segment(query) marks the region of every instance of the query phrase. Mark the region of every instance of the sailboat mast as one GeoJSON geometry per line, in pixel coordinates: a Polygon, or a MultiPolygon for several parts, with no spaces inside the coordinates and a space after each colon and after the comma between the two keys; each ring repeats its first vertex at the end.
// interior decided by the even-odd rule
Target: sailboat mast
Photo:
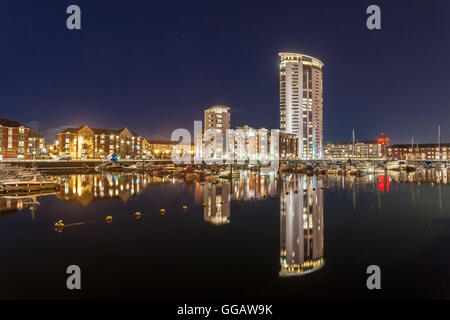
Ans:
{"type": "Polygon", "coordinates": [[[441,160],[441,152],[440,137],[440,125],[438,125],[438,142],[439,156],[439,160],[441,160]]]}
{"type": "Polygon", "coordinates": [[[355,156],[355,132],[353,128],[352,133],[352,149],[353,159],[355,156]]]}

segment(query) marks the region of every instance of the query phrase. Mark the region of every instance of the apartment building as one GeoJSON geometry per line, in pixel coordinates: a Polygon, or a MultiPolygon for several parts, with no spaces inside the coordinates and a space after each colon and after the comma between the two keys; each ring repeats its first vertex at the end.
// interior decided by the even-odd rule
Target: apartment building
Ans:
{"type": "Polygon", "coordinates": [[[294,134],[299,137],[299,159],[321,159],[323,155],[322,149],[323,129],[323,84],[322,73],[323,63],[316,58],[302,54],[279,52],[280,60],[280,131],[287,133],[294,134]]]}
{"type": "Polygon", "coordinates": [[[342,159],[381,159],[387,157],[387,149],[389,145],[389,138],[384,136],[380,136],[377,140],[340,142],[329,142],[325,143],[324,148],[324,159],[335,159],[337,160],[342,159]]]}
{"type": "MultiPolygon", "coordinates": [[[[272,140],[271,135],[275,133],[264,128],[256,129],[245,125],[236,128],[232,143],[232,147],[234,151],[234,155],[235,159],[245,159],[252,161],[268,160],[272,158],[275,152],[271,146],[272,140]],[[263,140],[262,136],[265,136],[266,141],[263,140]]],[[[278,160],[294,160],[298,159],[298,136],[296,135],[278,131],[278,160]]]]}
{"type": "Polygon", "coordinates": [[[388,159],[393,160],[422,160],[426,161],[441,160],[445,161],[449,160],[450,156],[450,143],[443,143],[439,144],[435,143],[429,144],[418,144],[414,145],[408,144],[398,144],[390,146],[387,151],[387,155],[388,159]]]}
{"type": "Polygon", "coordinates": [[[29,158],[28,147],[28,143],[29,133],[30,129],[18,121],[5,119],[6,118],[0,118],[0,160],[11,159],[22,159],[29,158]]]}
{"type": "Polygon", "coordinates": [[[29,130],[28,145],[28,156],[32,158],[39,158],[46,154],[47,154],[46,144],[46,140],[45,137],[38,133],[32,130],[29,130]]]}
{"type": "Polygon", "coordinates": [[[108,129],[92,128],[85,125],[78,128],[67,128],[58,133],[58,152],[60,156],[67,155],[75,159],[105,159],[112,154],[116,154],[119,158],[126,159],[132,159],[142,155],[142,137],[126,128],[118,129],[108,129]]]}

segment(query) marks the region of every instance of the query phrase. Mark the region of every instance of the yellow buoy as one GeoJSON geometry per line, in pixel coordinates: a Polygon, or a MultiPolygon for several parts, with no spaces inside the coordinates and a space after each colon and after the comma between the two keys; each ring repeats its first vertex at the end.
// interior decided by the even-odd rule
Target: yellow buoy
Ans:
{"type": "Polygon", "coordinates": [[[106,222],[109,223],[112,221],[112,216],[107,216],[105,219],[106,222]]]}
{"type": "Polygon", "coordinates": [[[62,219],[54,223],[55,228],[62,228],[64,227],[64,223],[63,223],[62,219]]]}
{"type": "Polygon", "coordinates": [[[141,213],[139,212],[135,212],[134,216],[137,218],[140,218],[141,217],[141,213]]]}
{"type": "Polygon", "coordinates": [[[57,232],[61,233],[63,230],[65,226],[61,218],[59,221],[55,222],[54,226],[54,230],[57,232]]]}
{"type": "Polygon", "coordinates": [[[202,207],[206,207],[208,205],[206,203],[202,203],[202,207]]]}
{"type": "Polygon", "coordinates": [[[166,210],[165,209],[161,209],[160,212],[163,216],[166,212],[166,210]]]}
{"type": "Polygon", "coordinates": [[[181,207],[183,208],[182,209],[185,211],[189,208],[185,205],[181,207]]]}

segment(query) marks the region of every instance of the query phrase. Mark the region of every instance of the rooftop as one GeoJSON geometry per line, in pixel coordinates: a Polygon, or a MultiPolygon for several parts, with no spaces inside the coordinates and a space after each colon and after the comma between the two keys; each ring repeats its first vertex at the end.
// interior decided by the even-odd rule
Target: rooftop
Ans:
{"type": "Polygon", "coordinates": [[[294,53],[284,52],[280,52],[279,55],[281,57],[282,61],[286,59],[286,57],[301,58],[299,59],[304,60],[304,58],[309,59],[310,59],[312,63],[313,61],[316,62],[322,67],[324,66],[324,63],[318,59],[314,57],[300,53],[294,53]]]}
{"type": "Polygon", "coordinates": [[[0,125],[6,127],[22,127],[20,126],[26,127],[26,126],[19,122],[14,120],[9,120],[4,118],[0,118],[0,125]]]}
{"type": "Polygon", "coordinates": [[[214,106],[213,106],[205,110],[206,111],[210,111],[219,110],[229,112],[227,111],[231,109],[230,108],[225,106],[216,105],[214,106]]]}

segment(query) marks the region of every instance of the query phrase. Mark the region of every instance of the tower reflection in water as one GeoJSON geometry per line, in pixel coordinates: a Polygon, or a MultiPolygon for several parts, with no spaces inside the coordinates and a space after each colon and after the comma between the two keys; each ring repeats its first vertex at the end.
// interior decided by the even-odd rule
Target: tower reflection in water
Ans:
{"type": "Polygon", "coordinates": [[[325,263],[323,256],[324,252],[324,243],[323,196],[322,181],[314,177],[294,175],[288,175],[283,178],[282,185],[282,191],[280,197],[280,260],[281,268],[279,273],[280,277],[302,275],[316,271],[323,267],[325,263]]]}

